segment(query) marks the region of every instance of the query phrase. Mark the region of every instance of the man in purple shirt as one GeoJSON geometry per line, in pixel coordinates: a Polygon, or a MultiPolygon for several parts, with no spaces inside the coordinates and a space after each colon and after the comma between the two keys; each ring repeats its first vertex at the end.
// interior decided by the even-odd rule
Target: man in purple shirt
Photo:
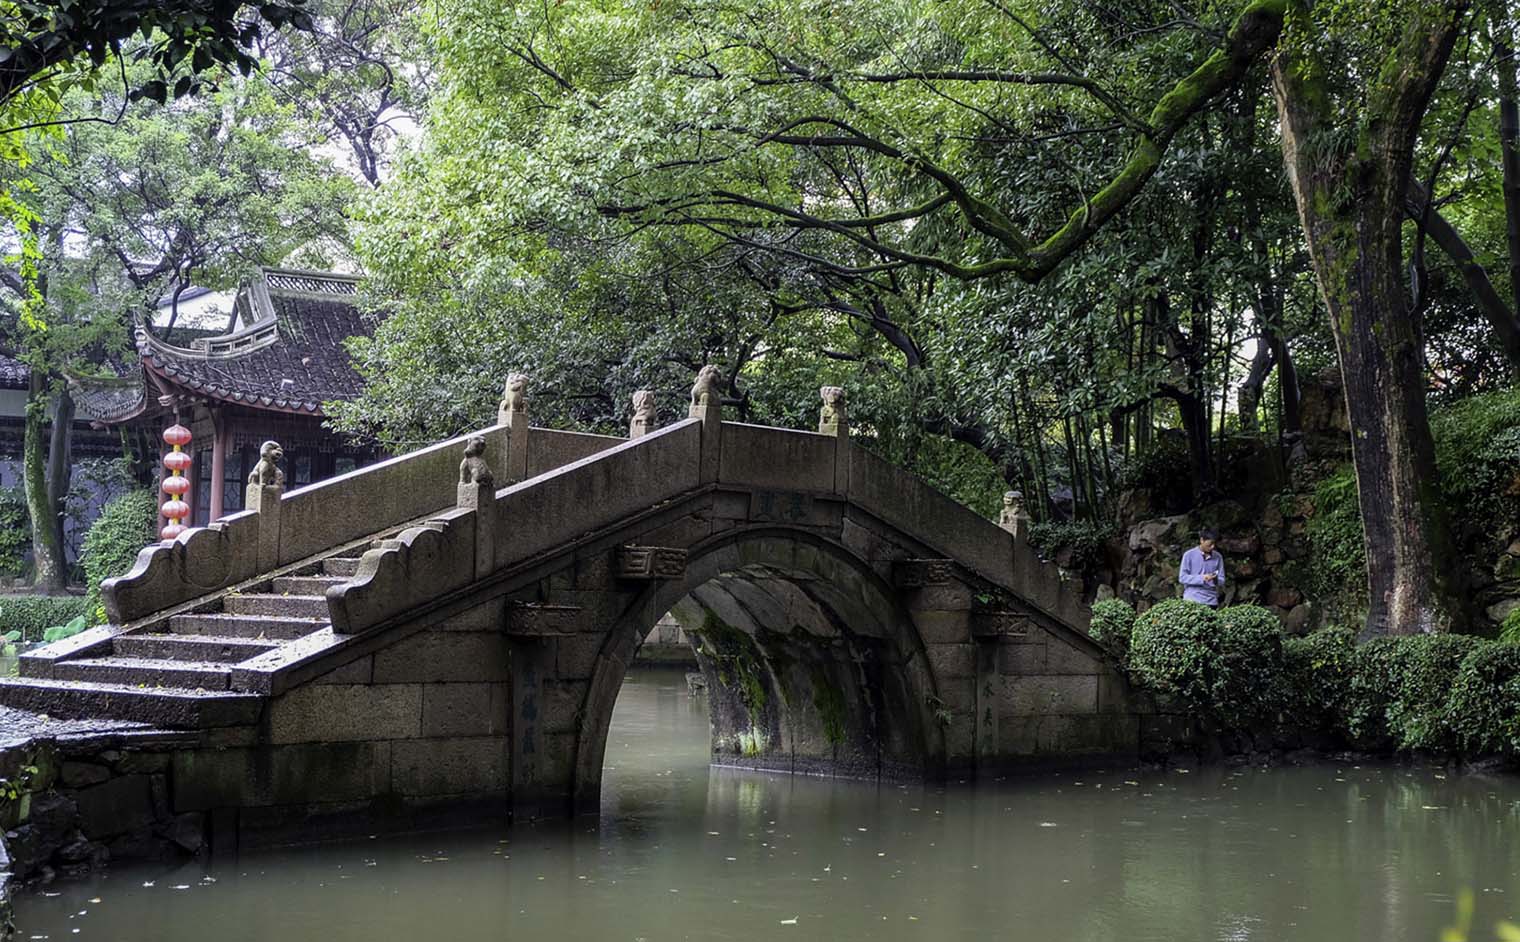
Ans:
{"type": "Polygon", "coordinates": [[[1190,549],[1183,555],[1177,580],[1184,588],[1183,599],[1218,608],[1220,601],[1220,593],[1225,581],[1225,575],[1222,556],[1215,548],[1218,533],[1211,529],[1202,529],[1199,534],[1199,546],[1190,549]]]}

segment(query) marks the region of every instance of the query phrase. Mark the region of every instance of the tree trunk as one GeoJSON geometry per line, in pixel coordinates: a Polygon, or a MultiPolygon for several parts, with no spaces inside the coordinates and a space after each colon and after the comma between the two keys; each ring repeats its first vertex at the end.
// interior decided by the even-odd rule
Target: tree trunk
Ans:
{"type": "Polygon", "coordinates": [[[1421,336],[1403,287],[1401,231],[1405,190],[1420,122],[1456,38],[1462,10],[1438,5],[1416,10],[1402,22],[1403,33],[1389,56],[1401,67],[1369,92],[1356,146],[1340,156],[1325,153],[1323,141],[1340,118],[1331,103],[1323,64],[1311,52],[1283,52],[1272,63],[1273,89],[1279,115],[1285,163],[1335,341],[1352,431],[1353,458],[1367,554],[1369,605],[1363,636],[1433,632],[1462,620],[1453,549],[1442,506],[1426,405],[1421,336]]]}
{"type": "Polygon", "coordinates": [[[1258,338],[1249,369],[1239,389],[1237,406],[1241,430],[1246,433],[1255,433],[1259,431],[1258,413],[1262,396],[1262,390],[1274,363],[1270,345],[1264,334],[1258,338]]]}
{"type": "Polygon", "coordinates": [[[23,442],[23,475],[25,499],[31,522],[34,569],[34,590],[44,594],[62,594],[66,589],[66,570],[61,521],[50,492],[45,440],[48,423],[49,403],[46,378],[34,369],[30,382],[23,442]]]}
{"type": "Polygon", "coordinates": [[[1502,37],[1495,42],[1495,58],[1499,92],[1501,159],[1513,312],[1520,315],[1520,141],[1520,105],[1517,101],[1517,69],[1509,21],[1495,23],[1496,35],[1502,37]]]}

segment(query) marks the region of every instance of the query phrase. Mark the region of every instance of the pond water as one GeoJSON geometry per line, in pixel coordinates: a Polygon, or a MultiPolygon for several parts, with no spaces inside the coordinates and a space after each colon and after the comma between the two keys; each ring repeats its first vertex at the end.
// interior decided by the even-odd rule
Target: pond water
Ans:
{"type": "Polygon", "coordinates": [[[1305,768],[1089,772],[947,787],[899,787],[709,769],[705,704],[688,696],[680,672],[642,672],[631,677],[620,696],[609,742],[602,814],[567,822],[301,848],[174,866],[121,866],[95,878],[56,885],[18,899],[19,939],[57,939],[372,942],[377,939],[527,940],[1039,940],[1416,940],[1436,942],[1455,921],[1462,895],[1475,901],[1473,940],[1492,940],[1498,920],[1520,921],[1520,781],[1422,770],[1329,764],[1305,768]]]}

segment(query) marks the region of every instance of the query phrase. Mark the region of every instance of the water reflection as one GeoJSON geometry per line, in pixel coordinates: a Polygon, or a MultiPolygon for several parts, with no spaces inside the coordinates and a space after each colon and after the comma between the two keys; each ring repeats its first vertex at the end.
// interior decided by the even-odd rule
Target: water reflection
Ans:
{"type": "Polygon", "coordinates": [[[633,677],[619,700],[608,746],[602,817],[519,827],[506,832],[438,835],[283,851],[175,868],[125,868],[20,900],[22,937],[140,940],[365,940],[394,938],[612,940],[822,938],[844,940],[1028,939],[1032,940],[1325,939],[1436,940],[1453,915],[1456,892],[1475,890],[1479,927],[1520,915],[1520,781],[1448,775],[1438,772],[1331,765],[1302,769],[1090,773],[946,788],[893,787],[708,768],[706,708],[688,696],[679,672],[633,677]]]}

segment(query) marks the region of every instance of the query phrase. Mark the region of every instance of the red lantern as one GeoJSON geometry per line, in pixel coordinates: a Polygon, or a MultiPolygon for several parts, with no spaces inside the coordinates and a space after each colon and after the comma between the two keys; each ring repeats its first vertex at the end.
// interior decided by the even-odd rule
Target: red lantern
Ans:
{"type": "Polygon", "coordinates": [[[160,530],[160,538],[166,541],[172,540],[185,531],[182,521],[189,516],[190,510],[188,503],[181,498],[189,492],[191,482],[182,474],[192,466],[192,457],[181,449],[192,441],[193,436],[190,430],[177,422],[163,432],[163,440],[173,449],[163,457],[163,464],[169,473],[163,480],[161,488],[170,499],[161,505],[160,512],[169,522],[160,530]]]}

